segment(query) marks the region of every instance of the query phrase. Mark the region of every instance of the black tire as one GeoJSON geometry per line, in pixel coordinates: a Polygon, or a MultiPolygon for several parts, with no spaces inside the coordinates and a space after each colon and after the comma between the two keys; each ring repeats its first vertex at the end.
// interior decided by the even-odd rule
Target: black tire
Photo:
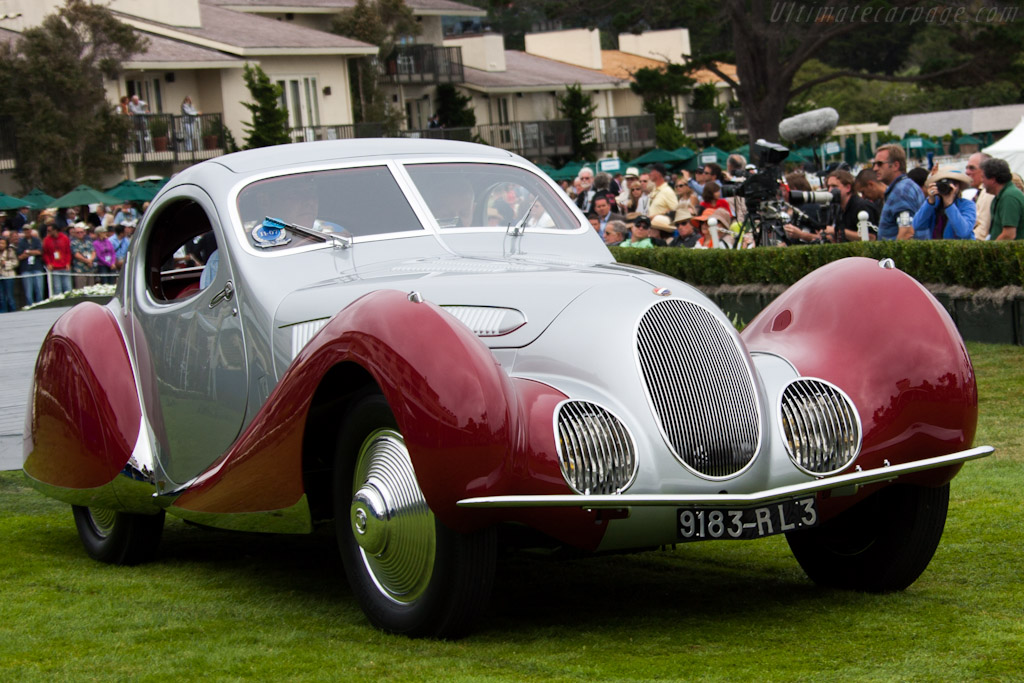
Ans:
{"type": "Polygon", "coordinates": [[[335,463],[334,494],[336,532],[344,569],[352,591],[370,622],[381,630],[416,637],[454,638],[463,636],[488,605],[496,566],[496,534],[493,529],[470,534],[455,533],[436,520],[423,498],[391,410],[381,394],[371,394],[356,402],[340,431],[335,463]]]}
{"type": "Polygon", "coordinates": [[[903,590],[913,583],[923,572],[933,557],[943,532],[948,507],[949,483],[936,488],[907,485],[892,485],[881,490],[819,527],[787,533],[787,540],[795,557],[810,579],[821,586],[879,593],[903,590]]]}
{"type": "Polygon", "coordinates": [[[117,565],[133,565],[148,561],[154,557],[161,538],[165,516],[162,510],[157,515],[141,515],[80,506],[72,506],[76,526],[81,540],[89,556],[96,560],[117,565]]]}

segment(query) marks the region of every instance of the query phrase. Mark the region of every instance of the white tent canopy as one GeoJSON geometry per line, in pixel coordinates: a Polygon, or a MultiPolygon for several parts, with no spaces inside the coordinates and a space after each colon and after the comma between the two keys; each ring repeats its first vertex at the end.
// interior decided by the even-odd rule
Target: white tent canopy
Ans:
{"type": "Polygon", "coordinates": [[[1021,122],[1005,136],[993,144],[981,150],[995,158],[1005,159],[1012,171],[1024,176],[1024,117],[1022,117],[1021,122]]]}

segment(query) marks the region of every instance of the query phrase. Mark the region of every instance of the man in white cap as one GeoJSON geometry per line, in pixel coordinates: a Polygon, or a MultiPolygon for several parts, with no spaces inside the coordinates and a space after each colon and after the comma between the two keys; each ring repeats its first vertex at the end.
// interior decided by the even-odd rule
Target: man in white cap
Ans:
{"type": "Polygon", "coordinates": [[[628,205],[630,198],[630,185],[639,180],[639,169],[636,167],[628,167],[625,173],[624,179],[620,186],[620,193],[616,196],[616,201],[620,207],[624,207],[628,205]]]}

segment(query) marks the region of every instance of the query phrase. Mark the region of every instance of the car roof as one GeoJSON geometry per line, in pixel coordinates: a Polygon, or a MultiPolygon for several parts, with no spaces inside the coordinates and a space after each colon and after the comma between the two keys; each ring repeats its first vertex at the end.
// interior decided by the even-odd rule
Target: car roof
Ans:
{"type": "Polygon", "coordinates": [[[484,159],[520,159],[515,155],[505,150],[485,145],[458,141],[400,138],[363,138],[359,139],[297,143],[247,150],[222,156],[208,162],[221,165],[234,173],[247,174],[294,165],[303,165],[364,158],[387,158],[415,156],[455,156],[476,157],[484,159]]]}

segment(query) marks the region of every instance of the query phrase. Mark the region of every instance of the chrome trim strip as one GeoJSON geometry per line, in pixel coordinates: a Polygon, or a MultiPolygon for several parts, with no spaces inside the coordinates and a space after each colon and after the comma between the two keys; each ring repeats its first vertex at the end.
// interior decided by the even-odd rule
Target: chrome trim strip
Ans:
{"type": "Polygon", "coordinates": [[[855,493],[858,486],[894,480],[903,475],[961,463],[991,455],[995,447],[982,446],[959,452],[898,465],[834,476],[800,484],[785,486],[749,494],[629,494],[592,496],[570,495],[519,495],[467,498],[457,502],[458,506],[468,508],[513,508],[546,507],[611,508],[678,506],[708,507],[729,506],[750,507],[807,494],[839,489],[852,489],[849,493],[855,493]]]}

